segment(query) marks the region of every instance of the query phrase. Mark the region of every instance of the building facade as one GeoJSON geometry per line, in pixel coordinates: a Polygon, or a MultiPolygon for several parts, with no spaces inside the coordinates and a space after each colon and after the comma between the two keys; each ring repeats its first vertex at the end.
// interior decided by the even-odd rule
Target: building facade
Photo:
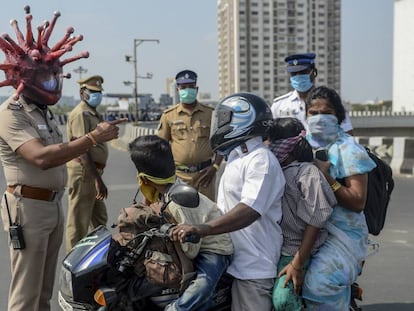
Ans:
{"type": "Polygon", "coordinates": [[[326,85],[340,91],[341,0],[218,0],[218,54],[219,94],[220,98],[236,92],[243,91],[251,92],[261,96],[269,103],[276,97],[285,94],[291,90],[284,58],[291,54],[313,52],[317,54],[316,63],[319,72],[318,85],[326,85]]]}
{"type": "Polygon", "coordinates": [[[414,0],[394,0],[394,28],[393,33],[394,37],[393,52],[393,111],[414,111],[414,76],[412,73],[412,68],[414,68],[414,38],[411,32],[412,29],[411,24],[414,28],[414,23],[412,19],[414,15],[414,0]]]}

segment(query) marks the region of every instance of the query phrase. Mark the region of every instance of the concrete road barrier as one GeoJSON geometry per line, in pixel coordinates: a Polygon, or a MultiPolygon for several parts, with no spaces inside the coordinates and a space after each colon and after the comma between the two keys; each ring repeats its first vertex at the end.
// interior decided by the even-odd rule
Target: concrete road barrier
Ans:
{"type": "MultiPolygon", "coordinates": [[[[362,137],[356,137],[356,139],[359,143],[370,148],[374,153],[390,165],[393,170],[393,174],[397,176],[400,175],[412,175],[414,172],[414,138],[408,137],[362,137]]],[[[137,137],[144,135],[153,135],[157,133],[156,129],[137,126],[133,126],[132,124],[127,124],[124,132],[120,139],[121,143],[126,147],[128,143],[137,137]]]]}

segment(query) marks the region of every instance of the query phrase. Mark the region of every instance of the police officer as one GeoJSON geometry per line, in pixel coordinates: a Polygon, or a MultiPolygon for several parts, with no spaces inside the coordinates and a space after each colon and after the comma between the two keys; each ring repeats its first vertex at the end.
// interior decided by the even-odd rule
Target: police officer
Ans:
{"type": "Polygon", "coordinates": [[[161,117],[158,129],[158,136],[170,142],[176,166],[176,173],[178,177],[214,201],[215,201],[215,176],[222,160],[222,156],[214,155],[209,142],[211,119],[213,109],[198,102],[197,97],[198,88],[197,83],[197,74],[190,70],[183,70],[178,73],[175,78],[180,100],[180,103],[171,108],[164,111],[161,117]]]}
{"type": "MultiPolygon", "coordinates": [[[[108,216],[105,204],[103,200],[107,198],[107,188],[102,179],[103,172],[108,156],[108,148],[105,142],[97,144],[82,155],[67,163],[68,175],[68,209],[66,229],[66,249],[68,253],[78,241],[88,233],[89,226],[91,229],[101,225],[106,225],[108,216]]],[[[102,119],[96,108],[100,105],[102,98],[102,91],[103,77],[96,75],[78,81],[80,88],[80,94],[81,102],[73,109],[68,118],[67,127],[67,137],[69,141],[83,136],[96,128],[99,123],[102,119]]]]}
{"type": "MultiPolygon", "coordinates": [[[[315,64],[315,59],[316,55],[313,53],[306,53],[302,54],[297,54],[291,55],[285,58],[285,62],[287,63],[287,72],[289,73],[291,85],[294,90],[286,94],[274,99],[271,109],[272,110],[273,118],[284,117],[294,117],[301,120],[307,131],[306,114],[306,105],[305,103],[307,96],[315,84],[315,80],[318,74],[315,64]]],[[[352,133],[352,125],[347,113],[345,119],[341,124],[341,126],[345,132],[352,133]]]]}
{"type": "MultiPolygon", "coordinates": [[[[0,106],[0,155],[7,186],[2,202],[1,213],[5,230],[9,230],[10,223],[8,218],[7,205],[10,212],[11,221],[22,226],[25,245],[25,249],[15,249],[10,244],[11,279],[9,295],[9,311],[33,310],[38,311],[50,310],[50,301],[52,294],[59,251],[63,237],[64,221],[61,200],[67,180],[66,162],[83,154],[89,150],[102,143],[118,137],[119,129],[115,124],[125,121],[101,122],[96,128],[74,140],[64,143],[62,135],[47,106],[55,104],[60,97],[62,76],[61,69],[49,65],[40,71],[30,70],[35,76],[27,79],[27,85],[17,97],[15,93],[0,106]]],[[[20,71],[12,74],[19,76],[20,71]]]]}

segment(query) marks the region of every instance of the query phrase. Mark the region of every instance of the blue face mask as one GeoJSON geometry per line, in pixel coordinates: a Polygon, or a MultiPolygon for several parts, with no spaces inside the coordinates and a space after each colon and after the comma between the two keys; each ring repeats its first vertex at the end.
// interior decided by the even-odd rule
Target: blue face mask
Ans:
{"type": "Polygon", "coordinates": [[[191,104],[195,102],[197,97],[197,89],[195,88],[187,88],[183,89],[180,89],[179,92],[180,102],[186,104],[191,104]]]}
{"type": "Polygon", "coordinates": [[[56,79],[56,78],[52,77],[54,78],[48,79],[50,80],[42,81],[41,84],[43,89],[47,91],[55,91],[57,89],[58,83],[56,79]]]}
{"type": "Polygon", "coordinates": [[[307,122],[309,130],[308,140],[314,148],[317,147],[325,147],[336,141],[338,137],[339,133],[339,126],[337,117],[333,115],[329,114],[318,114],[307,118],[307,122]]]}
{"type": "Polygon", "coordinates": [[[313,85],[313,83],[310,78],[310,74],[301,74],[299,75],[291,76],[290,79],[291,84],[293,88],[299,92],[305,92],[311,89],[313,85]]]}
{"type": "Polygon", "coordinates": [[[88,92],[89,99],[87,101],[88,105],[92,107],[98,107],[96,106],[100,105],[102,98],[102,93],[98,92],[94,92],[92,93],[88,92]]]}

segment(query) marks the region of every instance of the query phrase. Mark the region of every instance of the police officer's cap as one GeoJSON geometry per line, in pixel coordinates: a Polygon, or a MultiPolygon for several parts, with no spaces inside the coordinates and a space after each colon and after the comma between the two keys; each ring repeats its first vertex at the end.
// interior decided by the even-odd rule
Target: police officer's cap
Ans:
{"type": "Polygon", "coordinates": [[[291,55],[285,58],[285,62],[287,63],[287,70],[289,73],[293,72],[297,72],[308,69],[308,68],[312,68],[314,67],[315,59],[315,53],[306,53],[302,54],[297,54],[291,55]]]}
{"type": "Polygon", "coordinates": [[[196,83],[197,81],[197,75],[194,71],[188,70],[183,70],[178,73],[175,78],[176,82],[177,85],[182,84],[187,84],[196,83]]]}
{"type": "Polygon", "coordinates": [[[87,88],[88,90],[97,91],[103,91],[102,85],[104,80],[103,79],[102,77],[98,75],[96,75],[82,79],[76,82],[80,84],[80,88],[87,88]]]}

